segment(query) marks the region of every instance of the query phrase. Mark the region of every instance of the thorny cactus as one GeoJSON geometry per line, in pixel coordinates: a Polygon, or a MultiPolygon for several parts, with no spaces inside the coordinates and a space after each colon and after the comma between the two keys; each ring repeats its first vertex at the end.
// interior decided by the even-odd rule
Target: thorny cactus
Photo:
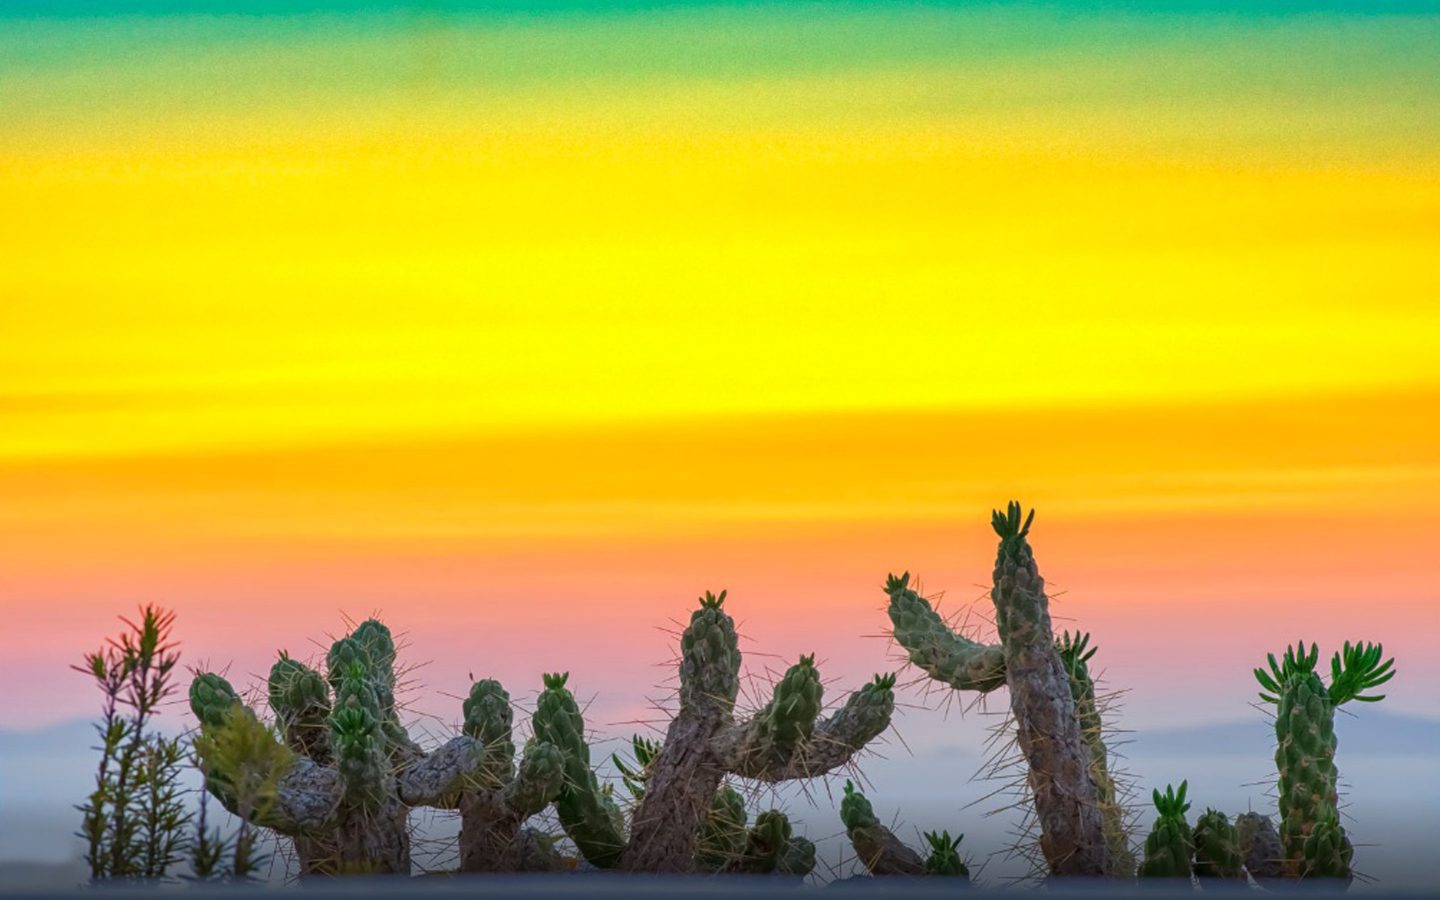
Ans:
{"type": "Polygon", "coordinates": [[[1127,877],[1134,871],[1120,806],[1108,768],[1092,683],[1087,670],[1084,638],[1068,642],[1069,662],[1053,633],[1044,585],[1027,538],[1034,513],[1022,520],[1020,504],[1011,502],[1005,513],[994,511],[991,524],[1000,539],[991,592],[1001,644],[985,645],[956,634],[921,596],[909,587],[909,574],[889,577],[886,586],[894,638],[907,651],[910,661],[933,678],[956,689],[984,693],[1008,684],[1019,749],[1028,763],[1028,785],[1041,831],[1040,847],[1052,876],[1105,875],[1127,877]]]}
{"type": "Polygon", "coordinates": [[[1189,805],[1185,800],[1187,783],[1183,781],[1177,793],[1173,786],[1168,786],[1163,796],[1157,788],[1153,793],[1153,802],[1159,814],[1144,845],[1144,858],[1139,874],[1147,878],[1184,878],[1188,880],[1191,875],[1191,863],[1195,850],[1194,836],[1185,818],[1189,805]]]}
{"type": "Polygon", "coordinates": [[[933,876],[956,877],[968,882],[969,870],[957,851],[964,834],[952,838],[947,831],[940,833],[931,832],[924,834],[930,851],[923,860],[918,853],[907,846],[876,817],[869,800],[847,780],[840,808],[840,814],[848,836],[861,862],[873,876],[933,876]]]}
{"type": "MultiPolygon", "coordinates": [[[[213,673],[199,673],[190,687],[191,707],[202,725],[196,748],[209,790],[234,814],[293,839],[302,874],[354,872],[407,875],[410,870],[409,809],[418,806],[453,807],[478,794],[510,789],[484,780],[502,768],[483,742],[466,733],[431,753],[424,753],[407,735],[394,704],[396,648],[387,627],[372,618],[333,644],[327,656],[326,676],[284,655],[272,669],[267,688],[281,736],[263,725],[224,678],[213,673]]],[[[519,784],[545,783],[545,772],[528,772],[528,768],[558,765],[558,752],[541,749],[523,765],[519,784]]],[[[526,808],[537,805],[533,793],[522,793],[526,808]]]]}
{"type": "Polygon", "coordinates": [[[681,639],[679,709],[660,745],[643,764],[643,786],[627,830],[620,810],[606,791],[599,789],[591,767],[582,716],[561,677],[548,679],[535,716],[535,733],[557,744],[566,755],[566,780],[555,805],[562,824],[585,858],[595,866],[646,872],[685,872],[717,869],[794,874],[813,865],[813,845],[790,835],[788,820],[775,810],[759,816],[738,856],[727,863],[719,857],[737,847],[736,827],[743,827],[743,803],[738,810],[720,786],[727,775],[769,783],[820,776],[844,764],[888,727],[894,704],[894,676],[879,676],[849,697],[836,713],[821,721],[823,690],[813,656],[802,657],[776,684],[771,701],[747,721],[735,721],[734,708],[739,688],[740,656],[733,619],[723,610],[725,592],[704,595],[681,639]],[[714,822],[716,813],[725,814],[727,821],[714,822]]]}
{"type": "Polygon", "coordinates": [[[1278,792],[1284,876],[1291,878],[1327,878],[1350,879],[1353,848],[1338,818],[1338,775],[1334,760],[1338,741],[1334,733],[1334,709],[1350,701],[1377,702],[1384,696],[1362,693],[1393,678],[1393,659],[1384,660],[1381,645],[1347,643],[1331,658],[1331,684],[1327,689],[1314,669],[1320,655],[1314,643],[1307,654],[1303,642],[1287,649],[1282,662],[1268,654],[1269,671],[1258,668],[1253,673],[1264,690],[1260,699],[1276,705],[1275,727],[1277,742],[1275,759],[1279,777],[1278,792]]]}
{"type": "Polygon", "coordinates": [[[1196,876],[1201,878],[1244,879],[1244,863],[1240,850],[1239,833],[1224,813],[1208,808],[1197,820],[1193,833],[1195,847],[1193,869],[1196,876]]]}
{"type": "Polygon", "coordinates": [[[847,780],[840,808],[840,817],[859,860],[873,876],[903,875],[916,876],[926,874],[925,862],[916,852],[907,846],[875,816],[871,802],[847,780]]]}

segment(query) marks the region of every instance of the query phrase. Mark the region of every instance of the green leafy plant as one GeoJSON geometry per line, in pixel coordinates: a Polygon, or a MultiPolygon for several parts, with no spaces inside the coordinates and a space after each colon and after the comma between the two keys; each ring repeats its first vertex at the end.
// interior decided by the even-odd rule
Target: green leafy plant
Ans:
{"type": "Polygon", "coordinates": [[[92,879],[163,879],[186,852],[191,814],[184,808],[180,779],[185,755],[181,737],[167,737],[153,728],[155,718],[176,690],[173,678],[180,657],[173,635],[174,614],[149,604],[141,608],[138,622],[121,617],[126,629],[72,668],[92,678],[103,695],[101,720],[96,724],[100,755],[94,791],[77,807],[83,816],[79,835],[86,841],[85,858],[92,879]]]}

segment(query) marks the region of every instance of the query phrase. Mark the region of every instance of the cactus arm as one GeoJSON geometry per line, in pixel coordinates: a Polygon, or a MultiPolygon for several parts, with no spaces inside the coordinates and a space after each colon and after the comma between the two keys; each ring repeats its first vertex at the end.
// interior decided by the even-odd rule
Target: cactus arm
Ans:
{"type": "Polygon", "coordinates": [[[987,693],[1005,684],[1004,655],[1002,646],[978,643],[955,633],[924,598],[909,587],[909,572],[899,577],[891,575],[887,581],[886,592],[889,597],[888,610],[894,638],[906,651],[911,662],[931,677],[956,689],[987,693]]]}
{"type": "Polygon", "coordinates": [[[329,690],[325,679],[316,671],[283,653],[272,667],[267,681],[269,701],[284,739],[291,749],[322,765],[329,765],[333,760],[328,735],[327,723],[331,710],[329,690]]]}
{"type": "Polygon", "coordinates": [[[730,772],[769,783],[814,777],[845,765],[872,740],[888,728],[894,708],[894,674],[876,676],[872,681],[850,695],[844,705],[832,715],[815,726],[808,740],[795,746],[788,756],[779,759],[756,754],[748,742],[754,731],[751,723],[733,726],[717,738],[717,753],[730,772]]]}
{"type": "Polygon", "coordinates": [[[747,722],[731,728],[733,745],[729,750],[732,771],[752,777],[768,768],[784,766],[814,733],[822,702],[823,690],[813,656],[802,656],[799,662],[790,668],[775,686],[772,699],[747,722]]]}
{"type": "Polygon", "coordinates": [[[852,782],[847,780],[840,808],[840,813],[847,835],[861,862],[870,873],[875,876],[902,875],[918,876],[926,873],[925,863],[917,853],[905,845],[886,827],[878,820],[868,799],[854,787],[852,782]]]}
{"type": "Polygon", "coordinates": [[[589,747],[585,740],[583,717],[570,691],[565,686],[569,674],[547,674],[544,678],[545,688],[540,697],[533,719],[533,729],[536,741],[551,744],[559,750],[563,758],[563,782],[554,801],[556,812],[566,833],[589,862],[602,869],[617,866],[626,846],[623,817],[611,798],[602,790],[590,765],[589,747]]]}
{"type": "Polygon", "coordinates": [[[409,806],[423,806],[441,809],[456,809],[459,805],[461,792],[476,781],[484,763],[485,746],[467,734],[454,738],[425,756],[420,762],[405,769],[396,779],[396,790],[401,801],[409,806]]]}

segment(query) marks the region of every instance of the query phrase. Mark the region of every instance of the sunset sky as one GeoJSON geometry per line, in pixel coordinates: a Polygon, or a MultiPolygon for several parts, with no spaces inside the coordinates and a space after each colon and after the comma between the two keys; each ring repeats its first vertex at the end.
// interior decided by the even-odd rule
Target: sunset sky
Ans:
{"type": "MultiPolygon", "coordinates": [[[[675,626],[705,589],[727,588],[757,676],[815,650],[835,692],[894,664],[880,588],[887,573],[909,570],[986,632],[990,508],[1014,497],[1039,508],[1033,541],[1063,626],[1092,630],[1112,686],[1128,688],[1130,727],[1255,717],[1252,667],[1293,640],[1380,640],[1399,659],[1390,710],[1440,718],[1440,142],[1440,13],[1430,3],[1186,3],[947,3],[296,3],[142,2],[69,0],[0,12],[0,605],[10,629],[0,682],[0,726],[30,728],[92,713],[98,697],[69,666],[143,601],[174,608],[188,663],[211,662],[248,685],[282,648],[310,656],[351,617],[381,611],[419,664],[412,707],[453,725],[469,677],[497,676],[522,700],[556,669],[595,703],[592,724],[618,735],[665,694],[675,626]]],[[[940,714],[908,708],[901,729],[930,734],[940,714]]]]}

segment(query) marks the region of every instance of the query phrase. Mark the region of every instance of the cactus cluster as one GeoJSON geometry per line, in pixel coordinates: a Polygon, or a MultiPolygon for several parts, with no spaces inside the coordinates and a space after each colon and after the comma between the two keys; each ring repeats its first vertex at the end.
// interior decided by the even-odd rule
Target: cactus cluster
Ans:
{"type": "Polygon", "coordinates": [[[430,753],[420,750],[401,724],[395,702],[395,646],[388,628],[371,618],[334,643],[327,654],[325,675],[283,654],[271,669],[267,688],[276,728],[265,726],[221,675],[201,672],[191,684],[190,706],[202,725],[195,747],[210,790],[232,813],[292,839],[303,874],[410,873],[409,810],[414,807],[460,808],[462,815],[461,858],[463,867],[475,871],[514,870],[536,865],[538,836],[522,830],[523,821],[548,804],[560,788],[562,756],[556,747],[539,741],[528,743],[517,773],[514,769],[509,698],[496,682],[477,682],[464,704],[465,733],[430,753]]]}
{"type": "MultiPolygon", "coordinates": [[[[428,752],[409,737],[396,707],[396,643],[383,623],[368,619],[329,647],[322,673],[282,652],[270,671],[266,691],[275,722],[268,726],[220,675],[204,671],[191,683],[190,705],[201,726],[194,746],[210,792],[241,819],[291,838],[303,873],[410,872],[409,810],[420,806],[459,811],[459,867],[464,872],[547,871],[565,867],[554,837],[527,824],[550,807],[565,835],[590,867],[638,872],[746,873],[801,877],[814,870],[815,848],[778,809],[751,819],[737,784],[747,780],[769,784],[818,777],[847,764],[891,724],[896,675],[877,675],[825,717],[825,692],[813,655],[803,655],[776,681],[770,699],[748,716],[737,711],[742,659],[724,592],[701,596],[680,639],[678,707],[661,740],[635,735],[629,759],[614,757],[625,790],[620,801],[594,770],[584,715],[564,673],[546,674],[524,746],[517,748],[512,698],[499,681],[477,680],[463,701],[461,734],[428,752]]],[[[894,638],[926,676],[957,690],[986,694],[1005,685],[1048,874],[1129,878],[1138,871],[1090,665],[1096,653],[1087,633],[1053,633],[1045,587],[1028,540],[1034,517],[1014,502],[991,517],[999,542],[990,591],[999,644],[977,642],[951,629],[902,574],[885,585],[894,638]]],[[[1351,879],[1353,847],[1338,817],[1334,710],[1348,701],[1378,702],[1372,690],[1395,675],[1379,645],[1346,643],[1331,661],[1328,687],[1317,671],[1319,648],[1298,643],[1254,673],[1266,702],[1274,704],[1280,828],[1258,812],[1229,817],[1211,808],[1189,825],[1188,781],[1152,794],[1157,816],[1144,844],[1139,876],[1204,880],[1351,879]]],[[[839,814],[858,859],[871,876],[939,876],[969,882],[969,871],[950,832],[926,833],[923,857],[882,824],[866,796],[847,780],[839,814]]]]}

